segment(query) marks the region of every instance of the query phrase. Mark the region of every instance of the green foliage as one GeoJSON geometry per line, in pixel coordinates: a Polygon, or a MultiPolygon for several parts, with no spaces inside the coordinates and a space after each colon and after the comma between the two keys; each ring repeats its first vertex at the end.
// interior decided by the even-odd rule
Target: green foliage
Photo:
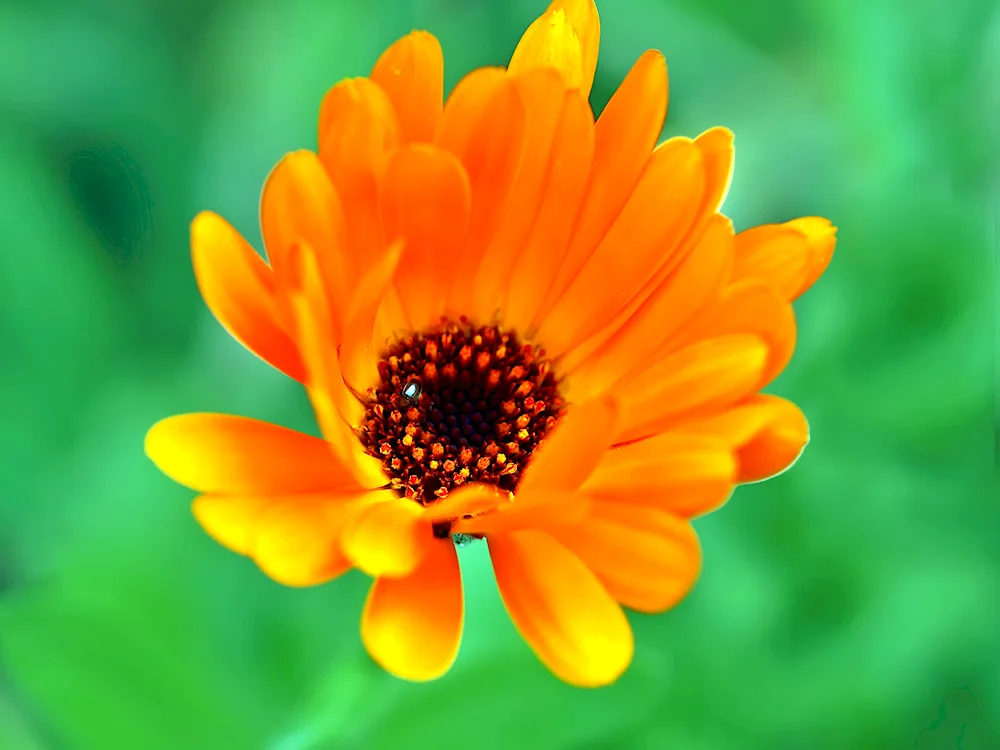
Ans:
{"type": "Polygon", "coordinates": [[[254,241],[261,182],[282,152],[315,145],[315,118],[322,92],[342,77],[365,74],[384,45],[416,26],[438,33],[446,52],[448,86],[473,66],[502,63],[544,1],[214,2],[19,2],[0,7],[0,477],[0,747],[4,750],[390,750],[453,744],[465,748],[887,749],[1000,747],[1000,516],[997,503],[992,320],[996,218],[1000,17],[994,3],[791,0],[765,4],[720,0],[604,1],[601,60],[593,100],[598,110],[644,48],[662,48],[671,69],[671,108],[665,134],[693,134],[718,123],[737,135],[737,170],[726,208],[739,228],[811,214],[828,215],[840,228],[838,250],[828,274],[797,305],[800,343],[794,361],[773,390],[800,402],[812,425],[812,443],[794,469],[773,481],[740,489],[726,508],[698,523],[707,559],[702,579],[687,601],[661,617],[633,616],[638,653],[630,673],[606,691],[575,691],[549,675],[515,634],[498,599],[483,544],[461,549],[469,600],[465,644],[453,673],[429,686],[400,683],[373,666],[360,646],[357,624],[368,581],[358,573],[316,590],[284,589],[206,538],[186,509],[192,494],[161,476],[141,453],[144,430],[163,415],[202,410],[245,414],[312,431],[312,417],[301,390],[244,351],[210,318],[195,289],[187,245],[187,225],[200,208],[219,210],[254,241]],[[103,214],[67,181],[80,157],[114,147],[127,155],[148,191],[127,194],[142,215],[103,214]],[[148,238],[140,252],[122,252],[130,232],[148,238]]]}

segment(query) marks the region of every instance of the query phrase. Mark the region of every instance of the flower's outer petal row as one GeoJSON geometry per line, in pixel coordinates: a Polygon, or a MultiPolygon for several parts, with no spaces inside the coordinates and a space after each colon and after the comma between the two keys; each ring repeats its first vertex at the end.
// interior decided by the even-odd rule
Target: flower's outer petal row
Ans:
{"type": "Polygon", "coordinates": [[[341,541],[344,552],[354,565],[373,577],[406,577],[416,569],[427,552],[432,537],[430,524],[427,520],[420,505],[391,493],[392,497],[370,506],[356,516],[344,531],[341,541]]]}
{"type": "Polygon", "coordinates": [[[512,78],[514,90],[520,99],[524,114],[524,151],[516,177],[503,207],[502,215],[473,274],[470,286],[475,292],[468,301],[471,306],[467,313],[472,320],[483,322],[495,319],[498,315],[515,261],[520,255],[539,214],[552,162],[553,150],[559,148],[554,141],[566,102],[563,81],[555,69],[543,67],[530,70],[512,78]]]}
{"type": "Polygon", "coordinates": [[[383,668],[395,676],[412,681],[427,681],[441,676],[451,667],[458,653],[463,630],[464,606],[461,575],[455,548],[451,540],[432,540],[418,567],[403,578],[377,578],[371,589],[362,615],[361,634],[368,653],[383,668]]]}
{"type": "Polygon", "coordinates": [[[676,270],[677,266],[686,260],[692,251],[705,241],[705,233],[714,230],[719,221],[728,221],[716,213],[721,207],[731,182],[734,161],[733,134],[725,127],[714,127],[694,138],[694,145],[699,149],[704,167],[706,185],[702,204],[696,212],[696,218],[687,234],[676,249],[659,265],[659,269],[647,279],[641,289],[616,315],[609,323],[565,354],[561,363],[566,372],[571,372],[605,345],[636,313],[676,270]]]}
{"type": "Polygon", "coordinates": [[[444,60],[440,43],[433,35],[425,31],[414,31],[393,44],[380,56],[371,73],[371,79],[385,91],[395,110],[399,125],[401,143],[428,142],[432,140],[442,114],[444,60]]]}
{"type": "Polygon", "coordinates": [[[594,150],[595,126],[592,110],[578,91],[567,91],[564,96],[538,211],[521,251],[513,261],[503,305],[503,318],[513,330],[525,331],[530,328],[560,269],[562,260],[587,188],[594,150]]]}
{"type": "Polygon", "coordinates": [[[737,467],[732,445],[710,433],[665,432],[646,439],[616,447],[607,452],[579,491],[589,497],[616,503],[649,505],[676,516],[687,518],[702,515],[717,508],[727,500],[736,481],[737,467]]]}
{"type": "Polygon", "coordinates": [[[665,356],[664,345],[673,334],[717,296],[731,265],[732,241],[732,227],[727,218],[716,214],[696,246],[670,276],[666,277],[661,284],[610,339],[570,372],[566,382],[567,397],[571,400],[590,397],[610,390],[630,373],[640,373],[665,356]]]}
{"type": "Polygon", "coordinates": [[[382,222],[387,240],[402,242],[403,254],[394,279],[407,317],[416,330],[422,330],[437,322],[443,312],[445,300],[468,226],[472,198],[468,177],[460,161],[450,152],[431,144],[412,144],[399,150],[392,159],[386,174],[381,203],[382,222]]]}
{"type": "Polygon", "coordinates": [[[301,358],[275,298],[278,293],[274,272],[233,227],[215,213],[205,211],[199,214],[192,223],[191,236],[193,266],[198,286],[206,304],[220,323],[234,338],[259,357],[290,377],[301,382],[306,378],[301,358]]]}
{"type": "Polygon", "coordinates": [[[500,229],[510,195],[520,171],[526,144],[526,118],[525,105],[515,80],[498,69],[485,68],[466,76],[448,99],[436,143],[456,156],[462,163],[470,183],[471,205],[467,230],[456,262],[450,271],[445,313],[454,318],[472,313],[479,291],[473,285],[476,275],[493,240],[500,229]]]}
{"type": "Polygon", "coordinates": [[[811,287],[827,267],[832,257],[836,239],[836,229],[828,220],[817,217],[807,217],[780,224],[761,225],[736,234],[734,279],[759,279],[771,285],[782,300],[793,301],[811,287]]]}
{"type": "Polygon", "coordinates": [[[667,108],[667,78],[665,61],[661,53],[650,51],[640,57],[609,101],[596,122],[594,153],[587,189],[574,231],[565,252],[554,246],[550,251],[564,257],[544,302],[537,311],[535,325],[540,324],[603,238],[628,200],[649,160],[662,128],[667,108]]]}
{"type": "Polygon", "coordinates": [[[294,247],[289,276],[284,282],[289,290],[288,304],[296,324],[297,336],[307,373],[307,390],[323,434],[342,463],[350,468],[360,486],[370,489],[382,486],[387,482],[379,460],[364,453],[351,426],[358,424],[364,408],[350,393],[343,378],[336,344],[338,340],[332,328],[333,322],[313,250],[308,245],[300,244],[294,247]]]}
{"type": "Polygon", "coordinates": [[[634,643],[631,628],[621,608],[593,573],[581,560],[550,536],[540,531],[531,530],[493,536],[487,539],[494,570],[502,600],[516,628],[542,662],[562,680],[578,686],[595,687],[612,683],[625,671],[633,655],[634,643]]]}
{"type": "Polygon", "coordinates": [[[707,436],[726,442],[734,452],[737,463],[735,480],[742,483],[762,481],[777,475],[790,468],[801,454],[809,440],[809,430],[806,418],[794,403],[773,395],[757,394],[728,410],[715,415],[699,416],[676,426],[679,433],[691,436],[707,436]]]}
{"type": "Polygon", "coordinates": [[[705,190],[705,170],[700,151],[691,139],[675,138],[665,142],[655,150],[637,184],[620,213],[539,327],[536,338],[552,357],[558,357],[606,325],[641,291],[647,280],[676,252],[695,221],[705,190]]]}
{"type": "Polygon", "coordinates": [[[347,248],[351,256],[351,266],[359,277],[378,261],[385,248],[379,214],[379,196],[384,175],[390,159],[399,146],[400,140],[399,124],[391,100],[380,86],[367,77],[342,80],[327,92],[321,105],[319,120],[319,157],[327,171],[339,197],[346,220],[347,248]]]}
{"type": "Polygon", "coordinates": [[[623,606],[643,613],[658,613],[670,609],[685,597],[696,581],[701,568],[701,551],[697,536],[689,522],[648,503],[631,504],[612,501],[593,502],[586,521],[579,524],[548,529],[548,533],[579,558],[598,578],[611,596],[623,606]]]}
{"type": "Polygon", "coordinates": [[[195,413],[168,417],[152,426],[145,437],[145,452],[161,471],[175,481],[203,493],[268,495],[278,493],[343,492],[361,489],[349,467],[335,456],[329,443],[321,439],[262,421],[244,417],[206,413],[195,413]]]}

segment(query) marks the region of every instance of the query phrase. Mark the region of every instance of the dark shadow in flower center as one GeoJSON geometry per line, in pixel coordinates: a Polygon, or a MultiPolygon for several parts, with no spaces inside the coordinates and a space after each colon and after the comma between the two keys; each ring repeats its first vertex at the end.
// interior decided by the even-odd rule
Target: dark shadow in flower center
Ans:
{"type": "MultiPolygon", "coordinates": [[[[562,413],[563,403],[550,362],[529,344],[523,343],[515,333],[496,326],[473,327],[463,318],[457,323],[445,320],[436,329],[407,336],[391,346],[379,364],[380,384],[369,392],[369,401],[359,436],[368,454],[379,458],[392,486],[399,494],[425,505],[447,496],[452,489],[468,482],[487,482],[507,491],[513,491],[534,450],[562,413]]],[[[450,524],[435,526],[435,535],[444,538],[450,533],[450,524]]]]}

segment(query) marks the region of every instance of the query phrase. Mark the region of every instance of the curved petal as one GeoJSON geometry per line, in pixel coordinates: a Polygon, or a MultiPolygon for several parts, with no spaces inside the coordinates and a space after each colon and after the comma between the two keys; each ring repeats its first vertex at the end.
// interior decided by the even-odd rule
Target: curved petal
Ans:
{"type": "Polygon", "coordinates": [[[584,62],[582,42],[565,10],[551,8],[531,23],[523,35],[513,53],[508,68],[512,74],[520,74],[541,67],[550,67],[558,70],[568,88],[582,89],[586,86],[585,96],[589,95],[593,73],[589,83],[584,81],[584,62]]]}
{"type": "Polygon", "coordinates": [[[569,374],[566,385],[567,398],[587,398],[606,391],[629,372],[641,370],[664,356],[664,343],[698,311],[717,295],[731,264],[732,227],[728,219],[717,214],[709,223],[699,242],[672,274],[666,277],[647,299],[622,326],[588,356],[575,350],[567,354],[561,365],[569,374]]]}
{"type": "Polygon", "coordinates": [[[614,448],[607,452],[580,490],[597,498],[625,504],[648,504],[681,517],[701,515],[716,508],[727,500],[736,481],[737,464],[730,445],[716,436],[675,433],[665,433],[614,448]]]}
{"type": "Polygon", "coordinates": [[[551,490],[570,491],[580,486],[590,473],[610,444],[618,413],[618,406],[611,397],[605,397],[569,407],[560,421],[544,439],[531,458],[518,487],[518,495],[526,497],[551,490]]]}
{"type": "Polygon", "coordinates": [[[738,464],[738,482],[745,483],[761,481],[777,475],[789,469],[800,456],[809,440],[809,427],[805,416],[795,404],[782,398],[761,393],[751,400],[752,404],[767,409],[767,420],[762,428],[746,443],[739,447],[736,453],[738,464]]]}
{"type": "Polygon", "coordinates": [[[356,516],[344,530],[341,541],[343,551],[356,566],[373,577],[402,577],[410,575],[420,563],[433,539],[430,525],[423,516],[421,506],[415,502],[396,497],[369,506],[356,516]]]}
{"type": "Polygon", "coordinates": [[[285,585],[299,587],[316,585],[333,579],[351,568],[351,563],[341,551],[338,538],[343,529],[362,509],[385,493],[374,492],[341,497],[310,497],[274,498],[258,517],[251,532],[250,555],[264,573],[274,580],[285,585]]]}
{"type": "Polygon", "coordinates": [[[576,490],[570,491],[542,489],[532,494],[518,492],[515,497],[493,508],[486,508],[476,516],[454,520],[451,529],[452,533],[488,535],[502,534],[529,529],[546,529],[555,525],[579,522],[585,518],[592,498],[576,490]]]}
{"type": "Polygon", "coordinates": [[[385,91],[395,110],[399,122],[401,143],[431,141],[441,116],[443,104],[443,81],[444,63],[442,50],[439,42],[433,35],[425,31],[414,31],[389,47],[380,57],[372,70],[370,78],[385,91]]]}
{"type": "Polygon", "coordinates": [[[583,562],[550,536],[540,531],[522,531],[488,538],[489,549],[501,598],[516,628],[541,661],[557,676],[568,683],[580,686],[595,687],[613,683],[626,669],[632,658],[634,646],[632,631],[623,611],[583,562]]]}
{"type": "Polygon", "coordinates": [[[768,346],[769,356],[757,389],[765,387],[786,367],[794,352],[796,340],[796,322],[791,305],[781,300],[770,286],[757,280],[747,279],[726,287],[716,303],[702,310],[701,314],[689,320],[664,347],[662,351],[675,351],[699,340],[735,334],[750,334],[762,339],[768,346]]]}
{"type": "MultiPolygon", "coordinates": [[[[563,83],[556,71],[550,68],[538,68],[513,78],[514,89],[521,100],[524,113],[524,152],[516,178],[503,206],[503,211],[474,274],[470,288],[476,292],[467,298],[469,317],[474,320],[491,321],[502,303],[502,294],[506,289],[515,260],[519,257],[540,210],[554,150],[558,148],[554,141],[566,100],[563,83]]],[[[455,305],[463,301],[456,297],[455,305]]]]}
{"type": "Polygon", "coordinates": [[[194,413],[169,417],[152,426],[145,437],[145,453],[162,472],[179,483],[203,493],[250,494],[292,493],[360,489],[351,471],[333,455],[330,444],[321,439],[262,421],[244,417],[206,413],[194,413]]]}
{"type": "Polygon", "coordinates": [[[732,182],[734,159],[734,134],[728,128],[717,126],[705,131],[695,138],[695,143],[701,152],[706,171],[706,199],[704,210],[709,213],[720,211],[732,182]]]}
{"type": "Polygon", "coordinates": [[[700,151],[689,138],[673,138],[656,149],[636,187],[603,238],[586,260],[566,290],[539,325],[537,338],[552,357],[557,357],[604,326],[641,291],[648,279],[679,250],[688,231],[697,220],[705,189],[705,170],[700,151]]]}
{"type": "Polygon", "coordinates": [[[563,107],[554,140],[539,209],[527,238],[511,269],[504,307],[504,318],[514,330],[525,331],[530,327],[558,273],[586,190],[594,149],[594,118],[589,106],[576,90],[564,94],[563,107]]]}
{"type": "Polygon", "coordinates": [[[580,91],[585,99],[589,97],[595,75],[598,59],[600,36],[600,22],[597,8],[594,0],[553,0],[548,9],[550,11],[563,11],[570,22],[580,42],[582,55],[582,65],[580,91]]]}
{"type": "Polygon", "coordinates": [[[424,513],[426,521],[433,523],[448,521],[493,510],[509,503],[509,493],[502,493],[495,485],[480,483],[471,483],[462,485],[452,491],[444,498],[436,500],[425,507],[424,513]]]}
{"type": "Polygon", "coordinates": [[[390,289],[402,254],[402,243],[396,243],[360,281],[346,318],[340,354],[341,367],[344,379],[356,393],[363,393],[379,378],[377,369],[379,350],[375,346],[375,325],[378,312],[390,289]]]}
{"type": "Polygon", "coordinates": [[[494,70],[484,69],[468,75],[448,100],[437,144],[456,155],[462,163],[468,176],[471,193],[471,204],[467,230],[452,275],[447,310],[456,318],[471,311],[478,291],[472,283],[505,213],[508,200],[523,159],[525,144],[525,108],[516,86],[516,80],[502,75],[497,83],[494,70]],[[480,106],[476,111],[468,109],[469,99],[475,99],[480,106]],[[480,101],[479,97],[487,92],[488,96],[480,101]]]}
{"type": "Polygon", "coordinates": [[[809,289],[825,271],[831,261],[836,243],[836,235],[837,229],[829,220],[819,217],[806,217],[786,222],[786,226],[790,226],[804,234],[808,240],[810,251],[810,260],[805,278],[792,297],[792,301],[809,289]]]}
{"type": "Polygon", "coordinates": [[[337,353],[338,339],[332,329],[332,318],[311,247],[297,244],[291,263],[295,273],[288,281],[290,292],[289,304],[296,324],[298,341],[307,372],[307,391],[315,412],[321,431],[342,463],[350,468],[360,486],[370,489],[386,485],[386,480],[379,460],[365,454],[351,427],[359,423],[364,408],[349,392],[343,378],[337,353]]]}
{"type": "Polygon", "coordinates": [[[380,86],[367,77],[342,80],[327,92],[321,105],[319,120],[319,157],[329,174],[340,200],[347,223],[347,248],[351,251],[352,264],[357,274],[363,274],[380,258],[384,248],[379,215],[379,197],[380,186],[389,158],[399,145],[399,128],[392,102],[380,86]]]}
{"type": "Polygon", "coordinates": [[[612,502],[595,502],[585,522],[549,532],[593,572],[611,595],[621,604],[639,612],[656,613],[668,610],[684,598],[693,586],[700,572],[701,552],[697,535],[689,522],[664,511],[644,504],[631,505],[612,502]]]}
{"type": "Polygon", "coordinates": [[[656,51],[649,51],[640,57],[604,109],[596,123],[594,155],[586,194],[573,235],[550,291],[536,318],[536,323],[541,322],[600,242],[626,203],[647,164],[664,122],[667,104],[667,78],[664,57],[656,51]]]}
{"type": "Polygon", "coordinates": [[[404,248],[402,260],[395,277],[396,287],[410,323],[419,330],[438,322],[444,308],[444,298],[450,285],[469,219],[471,199],[468,178],[461,164],[454,155],[439,147],[425,144],[413,144],[400,149],[393,159],[386,174],[381,204],[381,214],[387,241],[401,240],[404,248]]]}
{"type": "Polygon", "coordinates": [[[803,234],[788,226],[772,224],[759,226],[739,233],[734,237],[734,257],[733,280],[752,279],[759,280],[772,286],[780,299],[790,301],[803,284],[810,265],[809,243],[803,234]]]}
{"type": "Polygon", "coordinates": [[[272,270],[235,229],[219,216],[211,212],[201,212],[191,225],[192,260],[198,287],[207,305],[215,317],[232,336],[250,351],[290,377],[301,382],[305,377],[302,362],[275,301],[276,283],[272,270]]]}
{"type": "Polygon", "coordinates": [[[463,629],[464,603],[460,570],[455,549],[451,540],[434,540],[421,563],[410,575],[402,578],[379,578],[372,586],[362,616],[362,639],[369,654],[383,669],[400,678],[413,681],[427,681],[441,676],[451,667],[458,653],[463,629]]]}
{"type": "Polygon", "coordinates": [[[737,335],[709,339],[681,350],[632,377],[626,378],[617,388],[621,410],[616,441],[625,442],[663,431],[693,412],[708,412],[721,410],[756,391],[768,357],[767,345],[755,336],[737,335]]]}

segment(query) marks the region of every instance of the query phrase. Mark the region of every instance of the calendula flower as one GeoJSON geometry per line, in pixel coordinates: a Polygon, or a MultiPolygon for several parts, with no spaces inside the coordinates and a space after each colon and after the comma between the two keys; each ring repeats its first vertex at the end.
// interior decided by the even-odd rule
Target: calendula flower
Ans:
{"type": "Polygon", "coordinates": [[[371,656],[391,673],[414,681],[436,678],[453,664],[463,629],[463,594],[455,542],[485,537],[503,602],[516,627],[543,663],[566,682],[591,687],[613,682],[632,660],[633,637],[622,607],[654,613],[671,608],[688,593],[700,570],[700,549],[690,519],[721,506],[737,483],[761,480],[787,469],[808,441],[807,421],[792,402],[759,393],[787,365],[796,341],[791,301],[813,284],[831,259],[835,231],[825,219],[805,218],[735,234],[720,208],[730,180],[734,139],[723,127],[656,145],[667,108],[666,66],[659,52],[643,53],[595,122],[588,100],[597,61],[600,22],[592,0],[557,0],[523,35],[507,68],[484,68],[467,75],[443,103],[442,50],[433,35],[416,31],[388,48],[368,77],[343,81],[329,90],[320,107],[318,153],[292,152],[275,167],[263,189],[261,220],[268,263],[218,215],[203,212],[192,226],[193,259],[200,290],[217,319],[246,347],[309,389],[322,439],[247,418],[212,414],[187,414],[158,422],[147,435],[146,452],[167,475],[198,492],[193,511],[208,533],[282,584],[318,585],[356,566],[375,578],[362,617],[362,638],[371,656]]]}

